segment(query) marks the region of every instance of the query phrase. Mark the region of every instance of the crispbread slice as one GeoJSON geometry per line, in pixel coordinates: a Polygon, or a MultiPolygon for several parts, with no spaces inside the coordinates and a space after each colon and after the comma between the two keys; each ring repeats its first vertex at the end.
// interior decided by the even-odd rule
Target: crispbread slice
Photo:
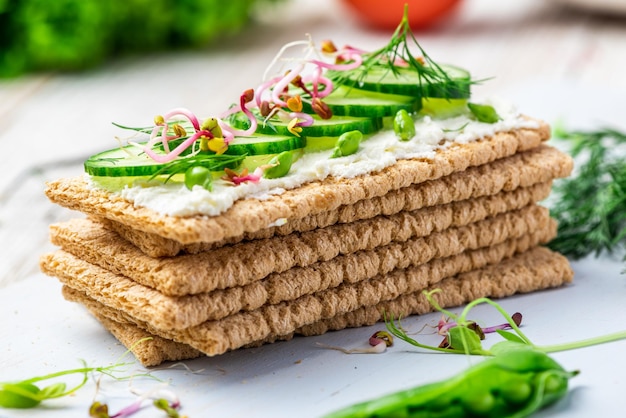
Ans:
{"type": "MultiPolygon", "coordinates": [[[[104,315],[99,314],[95,308],[97,302],[85,301],[85,305],[89,307],[92,313],[101,324],[116,338],[133,353],[139,362],[146,367],[155,366],[167,361],[180,361],[199,357],[204,355],[204,354],[188,345],[174,342],[152,334],[134,325],[127,322],[119,322],[104,315]],[[89,305],[94,303],[94,307],[89,305]]],[[[72,292],[79,292],[65,286],[61,289],[66,299],[70,299],[78,297],[77,295],[71,296],[72,292]]]]}
{"type": "Polygon", "coordinates": [[[447,148],[439,150],[432,159],[402,160],[378,172],[352,178],[331,178],[310,183],[264,200],[246,199],[238,201],[222,215],[214,217],[198,216],[183,218],[163,215],[146,208],[136,207],[116,194],[91,187],[84,177],[49,182],[46,189],[47,196],[54,202],[69,208],[122,223],[138,230],[159,235],[186,244],[202,242],[207,243],[218,241],[263,229],[282,219],[297,219],[335,209],[343,205],[350,205],[362,200],[382,196],[391,191],[463,171],[469,167],[478,166],[537,147],[549,138],[550,130],[547,124],[538,121],[538,129],[519,129],[501,133],[465,144],[454,144],[447,148]]]}
{"type": "MultiPolygon", "coordinates": [[[[386,216],[380,216],[347,224],[339,224],[299,234],[244,242],[194,255],[186,255],[173,258],[150,258],[114,233],[87,219],[77,219],[50,226],[52,243],[86,261],[127,277],[139,283],[151,287],[168,296],[179,296],[208,292],[215,289],[248,284],[274,273],[282,272],[294,267],[304,267],[358,251],[375,249],[396,242],[402,242],[474,223],[514,210],[521,209],[548,196],[551,183],[542,183],[533,186],[495,195],[386,216]]],[[[547,219],[547,211],[539,209],[532,210],[543,211],[543,219],[547,219]]]]}
{"type": "MultiPolygon", "coordinates": [[[[342,271],[333,271],[328,274],[334,276],[329,280],[307,281],[308,275],[294,272],[288,276],[280,275],[251,286],[214,292],[194,297],[170,298],[155,292],[150,292],[140,286],[134,286],[126,279],[116,276],[65,253],[59,252],[51,256],[45,267],[48,274],[54,274],[62,283],[85,292],[102,303],[129,314],[163,329],[183,329],[210,320],[217,320],[244,311],[252,311],[266,305],[274,305],[317,292],[334,289],[341,285],[342,271]]],[[[553,234],[554,230],[540,231],[485,248],[470,250],[452,256],[436,259],[424,264],[411,265],[391,271],[385,275],[367,274],[367,270],[360,275],[347,277],[346,286],[355,285],[371,278],[378,281],[385,280],[403,282],[409,281],[422,280],[430,274],[431,278],[444,273],[448,275],[471,270],[491,263],[495,263],[518,252],[522,252],[548,240],[548,234],[553,234]],[[438,266],[435,272],[431,272],[433,264],[438,266]]],[[[316,275],[312,270],[309,275],[316,275]]]]}
{"type": "MultiPolygon", "coordinates": [[[[249,340],[255,336],[266,335],[249,343],[251,344],[291,338],[295,333],[305,335],[318,335],[328,331],[373,324],[382,319],[383,313],[392,314],[396,317],[404,317],[410,314],[422,314],[432,311],[421,290],[400,295],[394,299],[373,305],[363,307],[303,326],[292,324],[293,332],[287,327],[280,328],[279,334],[253,332],[254,328],[245,323],[231,324],[241,328],[220,336],[207,330],[200,333],[185,332],[179,333],[155,333],[149,325],[136,320],[121,312],[101,304],[84,293],[64,286],[63,293],[66,299],[84,304],[126,347],[141,351],[136,356],[145,366],[153,366],[172,359],[180,360],[183,352],[193,359],[203,354],[214,355],[242,347],[247,344],[232,344],[233,337],[240,341],[242,335],[247,335],[249,340]],[[141,346],[153,344],[149,340],[132,347],[139,339],[147,336],[154,336],[159,346],[159,350],[149,350],[141,346]],[[202,347],[209,350],[198,349],[193,347],[202,347]]],[[[543,247],[536,247],[499,263],[447,278],[436,283],[427,283],[426,289],[442,289],[436,296],[441,307],[458,306],[480,297],[499,298],[563,285],[571,281],[573,273],[566,258],[543,247]]]]}
{"type": "Polygon", "coordinates": [[[487,196],[549,182],[553,179],[568,176],[572,168],[572,162],[570,157],[547,145],[542,145],[537,148],[476,167],[472,167],[462,172],[457,172],[443,178],[433,180],[391,191],[385,195],[363,200],[299,219],[285,219],[283,225],[266,228],[212,243],[197,243],[184,245],[174,240],[138,230],[119,222],[101,217],[93,217],[98,221],[116,232],[151,257],[174,256],[181,252],[196,253],[246,240],[270,238],[275,235],[283,236],[296,232],[304,232],[340,223],[349,223],[382,215],[391,215],[404,211],[414,211],[419,209],[487,196]]]}
{"type": "Polygon", "coordinates": [[[283,274],[274,275],[263,281],[258,281],[251,285],[190,296],[170,297],[127,278],[86,262],[61,250],[42,257],[41,264],[42,271],[59,279],[65,284],[83,291],[105,304],[124,311],[161,329],[185,329],[209,320],[219,319],[243,310],[251,311],[269,304],[276,304],[345,284],[353,284],[373,277],[383,281],[390,276],[393,270],[419,265],[441,257],[448,257],[469,250],[492,246],[526,236],[533,242],[545,242],[555,235],[555,224],[544,208],[532,206],[515,214],[503,214],[496,218],[464,227],[451,229],[409,242],[344,256],[308,267],[289,270],[283,274]]]}

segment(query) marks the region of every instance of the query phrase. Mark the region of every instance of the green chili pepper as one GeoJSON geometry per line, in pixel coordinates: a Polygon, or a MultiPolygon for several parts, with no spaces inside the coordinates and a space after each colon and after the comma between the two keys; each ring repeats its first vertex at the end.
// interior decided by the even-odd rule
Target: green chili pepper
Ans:
{"type": "Polygon", "coordinates": [[[270,160],[268,164],[273,166],[264,171],[264,177],[270,179],[283,177],[288,174],[293,162],[293,154],[289,151],[284,151],[279,154],[275,156],[270,160]]]}
{"type": "Polygon", "coordinates": [[[567,372],[555,361],[545,353],[526,347],[520,347],[497,355],[469,368],[465,372],[443,381],[413,388],[354,405],[327,415],[326,418],[404,417],[409,418],[444,417],[495,417],[499,418],[514,417],[524,417],[558,400],[566,394],[569,378],[575,376],[578,372],[567,372]]]}
{"type": "Polygon", "coordinates": [[[355,130],[343,133],[338,139],[331,158],[336,158],[353,154],[357,152],[358,148],[363,137],[362,132],[355,130]]]}
{"type": "Polygon", "coordinates": [[[393,125],[394,131],[397,137],[402,141],[407,141],[411,139],[416,135],[415,124],[413,119],[406,110],[402,109],[397,112],[394,118],[393,125]]]}

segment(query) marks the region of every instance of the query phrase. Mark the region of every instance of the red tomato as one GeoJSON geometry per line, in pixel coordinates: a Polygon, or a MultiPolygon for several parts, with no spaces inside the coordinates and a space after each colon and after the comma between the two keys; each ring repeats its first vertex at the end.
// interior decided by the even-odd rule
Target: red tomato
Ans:
{"type": "Polygon", "coordinates": [[[403,15],[405,4],[408,4],[408,16],[410,24],[412,28],[424,28],[434,23],[441,18],[451,13],[461,1],[459,0],[342,0],[348,7],[355,12],[358,17],[367,24],[380,29],[394,29],[399,23],[403,15]]]}

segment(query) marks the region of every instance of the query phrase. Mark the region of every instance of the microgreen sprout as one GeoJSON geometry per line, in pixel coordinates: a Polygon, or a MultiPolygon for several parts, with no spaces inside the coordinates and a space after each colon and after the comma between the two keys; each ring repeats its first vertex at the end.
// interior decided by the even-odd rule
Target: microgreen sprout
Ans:
{"type": "Polygon", "coordinates": [[[387,347],[393,346],[393,336],[386,331],[378,331],[371,335],[368,341],[370,347],[364,348],[357,348],[347,349],[342,347],[326,345],[327,344],[317,343],[319,347],[340,351],[346,354],[377,354],[385,352],[387,347]]]}
{"type": "Polygon", "coordinates": [[[249,173],[248,169],[244,168],[239,174],[235,171],[228,168],[224,169],[226,175],[222,179],[228,181],[236,185],[246,182],[258,183],[263,177],[264,172],[270,168],[275,167],[275,164],[265,164],[256,168],[253,173],[249,173]]]}
{"type": "Polygon", "coordinates": [[[132,391],[138,396],[134,401],[114,414],[110,414],[108,405],[99,401],[95,401],[90,405],[89,412],[89,416],[93,418],[126,418],[130,417],[146,407],[147,405],[151,405],[160,410],[164,411],[167,418],[183,418],[178,411],[181,407],[180,399],[172,392],[159,387],[153,390],[144,393],[140,393],[136,390],[132,391]],[[152,401],[147,404],[148,400],[152,401]]]}
{"type": "Polygon", "coordinates": [[[82,361],[84,367],[56,372],[19,381],[11,382],[0,382],[0,407],[7,408],[32,408],[37,406],[45,400],[63,397],[72,394],[84,386],[87,382],[90,373],[99,373],[108,375],[114,377],[114,375],[121,367],[129,365],[126,363],[118,363],[105,367],[87,367],[86,363],[82,361]],[[41,387],[40,383],[49,380],[71,375],[77,375],[81,377],[80,382],[73,386],[68,388],[66,383],[60,382],[41,387]]]}

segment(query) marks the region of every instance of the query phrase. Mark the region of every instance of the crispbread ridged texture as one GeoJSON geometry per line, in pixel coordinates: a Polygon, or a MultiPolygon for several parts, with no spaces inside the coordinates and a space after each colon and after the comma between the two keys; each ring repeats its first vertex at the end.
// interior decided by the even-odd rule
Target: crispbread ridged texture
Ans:
{"type": "MultiPolygon", "coordinates": [[[[117,339],[126,347],[130,350],[140,363],[146,367],[155,366],[167,361],[178,361],[201,357],[203,353],[185,344],[177,343],[152,334],[128,323],[118,322],[103,315],[98,315],[96,311],[92,312],[99,322],[117,339]]],[[[66,298],[70,297],[65,286],[62,291],[66,298]]]]}
{"type": "MultiPolygon", "coordinates": [[[[241,311],[249,311],[260,308],[265,304],[272,305],[324,290],[336,288],[342,284],[343,271],[331,270],[324,274],[319,274],[314,270],[292,272],[287,276],[278,275],[250,286],[214,292],[195,297],[170,298],[131,284],[128,280],[112,274],[63,252],[59,252],[49,257],[44,266],[46,272],[57,277],[64,284],[84,292],[106,305],[156,325],[159,329],[182,329],[210,320],[218,320],[241,311]]],[[[432,279],[442,274],[448,276],[494,263],[547,241],[554,235],[554,228],[544,231],[539,231],[484,248],[466,251],[455,255],[435,259],[423,264],[409,265],[405,268],[395,269],[384,275],[372,273],[367,269],[345,281],[346,286],[357,284],[370,279],[396,281],[400,282],[432,279]]]]}
{"type": "Polygon", "coordinates": [[[50,226],[52,243],[86,261],[127,277],[139,283],[156,289],[165,295],[178,296],[208,292],[214,289],[245,285],[263,278],[273,273],[282,272],[294,267],[302,267],[343,255],[384,246],[394,242],[401,242],[473,223],[504,213],[522,208],[548,196],[551,183],[542,183],[533,186],[495,195],[386,216],[380,216],[347,224],[338,224],[300,234],[249,241],[193,255],[183,255],[172,258],[154,258],[144,255],[141,251],[112,232],[87,219],[77,219],[50,226]]]}
{"type": "Polygon", "coordinates": [[[271,276],[267,281],[257,282],[253,285],[191,296],[170,297],[125,277],[89,263],[61,250],[42,256],[41,268],[44,273],[57,277],[65,284],[86,292],[92,297],[114,308],[127,311],[141,320],[149,321],[156,327],[164,329],[183,329],[211,319],[217,319],[243,310],[253,310],[269,303],[278,303],[342,284],[359,282],[377,275],[383,278],[392,270],[425,263],[436,258],[447,257],[469,250],[492,246],[536,232],[534,238],[544,242],[555,235],[555,224],[544,207],[530,206],[514,213],[505,213],[495,218],[458,228],[453,228],[419,239],[340,257],[308,267],[292,269],[284,273],[271,276]]]}
{"type": "Polygon", "coordinates": [[[222,215],[213,217],[199,216],[185,218],[162,215],[150,209],[137,207],[119,196],[100,189],[89,187],[84,177],[48,182],[46,190],[47,196],[54,202],[75,210],[123,223],[135,229],[159,235],[186,244],[201,242],[215,242],[263,229],[283,218],[297,219],[331,210],[363,200],[381,196],[391,191],[463,171],[469,167],[481,165],[537,147],[551,135],[548,124],[538,122],[538,129],[522,129],[498,133],[492,136],[466,144],[454,144],[447,148],[438,151],[432,159],[400,160],[395,164],[378,172],[352,178],[329,178],[320,182],[312,182],[262,201],[255,199],[244,199],[238,201],[222,215]]]}
{"type": "Polygon", "coordinates": [[[521,187],[527,187],[569,175],[572,168],[572,161],[569,156],[547,145],[542,145],[537,148],[476,167],[441,178],[391,191],[385,195],[360,201],[300,219],[286,219],[284,225],[274,226],[212,243],[199,243],[184,245],[174,240],[165,238],[155,234],[144,232],[102,217],[95,219],[115,231],[146,254],[153,257],[174,256],[181,252],[196,253],[247,240],[269,238],[276,235],[283,236],[296,232],[304,232],[340,223],[348,223],[381,215],[391,215],[404,211],[413,211],[426,207],[491,195],[505,191],[511,191],[521,187]]]}
{"type": "MultiPolygon", "coordinates": [[[[118,322],[129,330],[137,327],[141,330],[170,341],[170,349],[178,353],[183,343],[209,355],[216,355],[248,345],[290,338],[295,333],[306,335],[316,335],[343,328],[370,325],[382,319],[383,313],[390,313],[397,317],[403,317],[412,314],[424,314],[433,310],[421,292],[425,290],[442,289],[436,296],[441,307],[458,306],[480,297],[499,298],[563,285],[571,281],[573,273],[566,258],[545,248],[537,247],[498,263],[447,278],[434,284],[428,283],[424,289],[410,293],[401,294],[394,299],[369,306],[365,306],[299,327],[298,321],[290,319],[301,314],[301,307],[281,310],[275,313],[286,315],[286,319],[278,326],[269,326],[266,317],[251,317],[253,323],[242,318],[237,324],[216,322],[202,329],[194,329],[181,332],[162,332],[121,312],[101,304],[80,291],[64,288],[64,296],[69,300],[84,304],[99,318],[103,317],[118,322]]],[[[152,366],[169,359],[165,354],[148,359],[152,366]]],[[[318,304],[325,302],[319,299],[318,304]]]]}
{"type": "MultiPolygon", "coordinates": [[[[571,282],[574,274],[566,257],[543,247],[537,247],[515,258],[506,260],[500,265],[492,265],[487,268],[466,273],[456,278],[447,278],[433,287],[442,291],[434,296],[441,306],[457,306],[481,297],[502,298],[518,293],[529,293],[537,290],[557,287],[571,282]]],[[[318,335],[334,330],[340,330],[345,328],[371,325],[383,319],[383,314],[387,313],[397,318],[428,312],[432,308],[421,291],[404,294],[393,300],[381,302],[375,306],[364,306],[341,315],[299,328],[297,332],[305,336],[318,335]]]]}
{"type": "MultiPolygon", "coordinates": [[[[64,285],[62,289],[62,295],[66,300],[82,304],[101,324],[108,331],[129,350],[133,353],[139,362],[146,367],[158,366],[165,362],[186,360],[206,356],[201,352],[186,344],[163,338],[138,327],[132,322],[127,320],[127,316],[92,299],[82,292],[64,285]]],[[[254,343],[249,346],[259,346],[265,343],[271,343],[279,340],[283,341],[291,339],[293,334],[278,338],[272,338],[254,343]]]]}

